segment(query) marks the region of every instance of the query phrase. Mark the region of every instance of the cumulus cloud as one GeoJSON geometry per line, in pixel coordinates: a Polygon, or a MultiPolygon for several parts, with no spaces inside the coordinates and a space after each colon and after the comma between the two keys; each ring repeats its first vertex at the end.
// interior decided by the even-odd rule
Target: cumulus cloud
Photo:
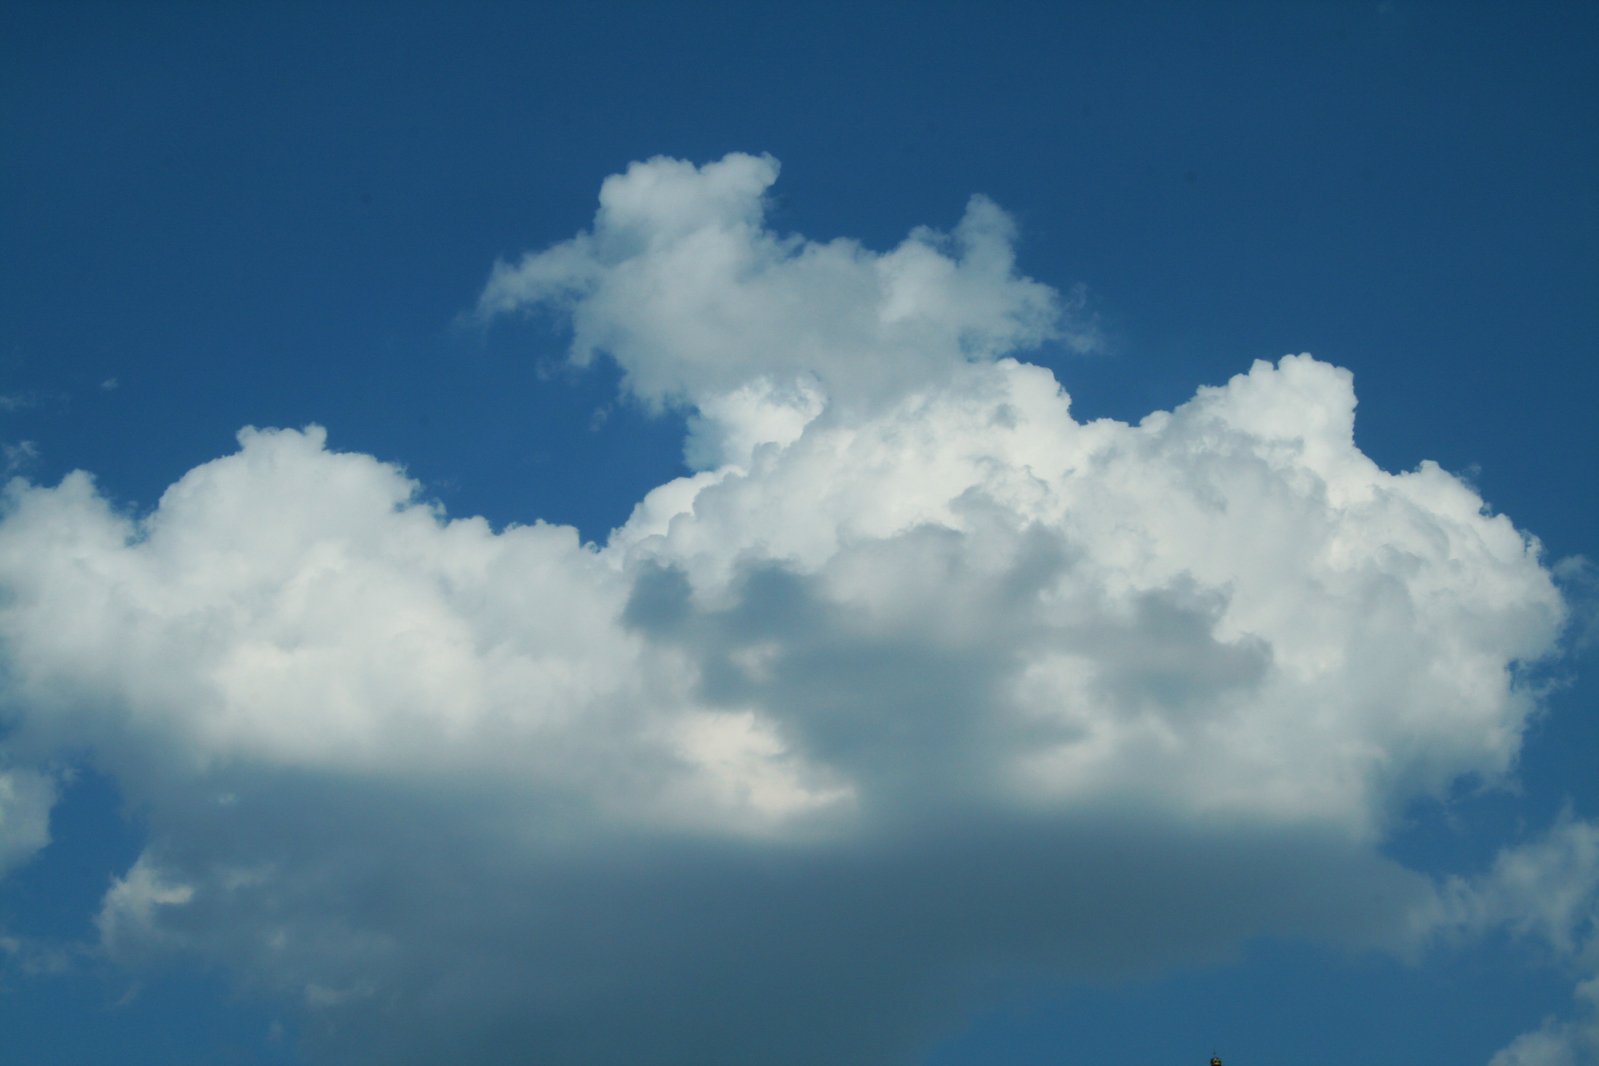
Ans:
{"type": "Polygon", "coordinates": [[[689,412],[691,474],[653,489],[601,546],[562,526],[448,518],[396,464],[329,449],[323,430],[244,430],[236,452],[190,471],[142,518],[117,511],[81,472],[52,487],[12,482],[0,522],[0,692],[17,764],[88,750],[145,817],[149,848],[107,895],[99,920],[106,950],[133,967],[171,956],[222,965],[253,989],[300,1005],[310,1041],[336,1061],[613,1062],[738,1062],[893,1061],[1001,975],[1029,971],[1094,979],[1223,957],[1262,933],[1390,945],[1473,905],[1380,855],[1378,844],[1405,803],[1510,772],[1535,701],[1519,670],[1553,652],[1567,612],[1534,541],[1439,467],[1384,472],[1355,447],[1351,375],[1304,355],[1266,363],[1135,424],[1078,421],[1053,375],[1014,356],[1053,337],[1082,333],[1069,301],[1015,271],[1007,216],[979,197],[950,235],[920,229],[890,252],[769,232],[761,209],[776,161],[733,155],[703,168],[658,158],[606,181],[594,225],[570,241],[496,267],[478,305],[485,318],[539,307],[570,316],[573,359],[614,358],[636,398],[689,412]]]}
{"type": "Polygon", "coordinates": [[[545,308],[567,315],[573,331],[570,358],[583,365],[602,353],[622,367],[626,388],[649,404],[691,406],[704,435],[691,442],[690,457],[700,466],[742,460],[765,428],[784,444],[796,420],[816,413],[819,394],[851,408],[896,395],[956,367],[1062,336],[1076,347],[1091,350],[1099,343],[1081,293],[1074,293],[1066,320],[1058,293],[1015,272],[1012,222],[993,202],[975,196],[951,234],[920,227],[889,253],[876,253],[847,238],[823,243],[772,232],[764,226],[765,193],[778,177],[778,162],[770,157],[735,154],[703,167],[659,157],[605,180],[593,227],[569,241],[496,266],[478,304],[481,317],[545,308]],[[728,452],[718,442],[744,445],[728,452]]]}

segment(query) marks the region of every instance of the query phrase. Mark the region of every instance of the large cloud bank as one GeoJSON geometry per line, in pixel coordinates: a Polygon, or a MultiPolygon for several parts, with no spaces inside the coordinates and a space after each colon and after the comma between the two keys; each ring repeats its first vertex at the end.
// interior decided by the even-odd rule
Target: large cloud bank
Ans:
{"type": "MultiPolygon", "coordinates": [[[[322,429],[242,431],[237,452],[188,472],[147,516],[119,513],[81,472],[52,487],[13,481],[0,522],[0,691],[8,726],[0,786],[0,868],[44,845],[50,760],[87,753],[145,817],[149,848],[108,892],[98,921],[105,951],[132,967],[200,960],[303,1011],[305,1039],[336,1062],[893,1062],[1003,976],[1031,972],[1094,978],[1216,958],[1261,933],[1400,947],[1422,932],[1525,920],[1503,878],[1437,887],[1377,851],[1406,803],[1510,772],[1535,702],[1518,671],[1554,652],[1566,611],[1532,540],[1441,468],[1385,473],[1354,446],[1352,376],[1304,355],[1264,364],[1137,424],[1076,421],[1053,375],[1012,355],[1051,339],[1091,348],[1094,326],[1049,288],[1016,273],[1008,217],[979,198],[951,234],[920,229],[888,253],[771,233],[762,214],[776,162],[737,154],[705,168],[658,158],[606,180],[592,229],[492,272],[480,315],[553,310],[572,322],[572,359],[614,358],[637,399],[688,412],[690,475],[654,489],[602,546],[543,522],[496,530],[480,519],[448,519],[395,464],[329,449],[322,429]]],[[[1575,1027],[1523,1038],[1575,1041],[1575,1027]]]]}

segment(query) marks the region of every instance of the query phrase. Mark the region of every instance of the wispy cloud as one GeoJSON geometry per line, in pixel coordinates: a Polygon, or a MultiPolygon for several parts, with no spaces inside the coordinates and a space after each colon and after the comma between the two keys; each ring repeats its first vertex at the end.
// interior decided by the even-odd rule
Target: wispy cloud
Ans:
{"type": "Polygon", "coordinates": [[[7,477],[29,468],[38,459],[39,451],[37,444],[29,439],[15,442],[0,443],[0,471],[7,477]]]}
{"type": "Polygon", "coordinates": [[[26,769],[0,769],[0,876],[24,862],[49,842],[48,814],[55,800],[54,781],[46,774],[26,769]]]}
{"type": "Polygon", "coordinates": [[[1433,937],[1470,940],[1500,932],[1543,943],[1554,952],[1555,958],[1578,975],[1571,1018],[1548,1018],[1540,1028],[1524,1034],[1494,1056],[1489,1066],[1576,1066],[1599,1059],[1599,825],[1566,815],[1542,837],[1501,850],[1490,870],[1476,877],[1452,877],[1424,913],[1421,925],[1433,937]]]}

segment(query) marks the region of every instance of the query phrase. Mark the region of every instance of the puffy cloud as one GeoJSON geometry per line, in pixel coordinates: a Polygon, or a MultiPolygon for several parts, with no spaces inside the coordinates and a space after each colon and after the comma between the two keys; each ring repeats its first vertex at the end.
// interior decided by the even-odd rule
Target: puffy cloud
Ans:
{"type": "Polygon", "coordinates": [[[652,490],[602,547],[566,527],[448,519],[395,464],[329,449],[321,429],[241,432],[239,451],[189,472],[143,518],[118,513],[81,472],[52,487],[13,482],[0,521],[0,692],[16,760],[89,750],[146,818],[150,846],[107,896],[99,920],[106,949],[133,966],[167,955],[214,962],[317,1019],[307,1037],[338,1061],[637,1061],[744,1061],[893,1060],[927,1032],[929,1017],[1016,968],[1091,978],[1222,957],[1261,933],[1396,945],[1443,905],[1427,880],[1378,854],[1389,821],[1408,801],[1509,771],[1535,701],[1517,671],[1553,651],[1566,611],[1533,541],[1442,469],[1383,472],[1354,446],[1351,375],[1303,355],[1265,364],[1136,424],[1077,421],[1052,374],[1013,355],[1074,327],[1066,301],[1015,272],[1006,216],[979,198],[950,237],[921,229],[889,253],[768,233],[761,200],[777,173],[772,159],[736,156],[705,167],[654,159],[607,181],[592,230],[495,271],[479,305],[486,316],[545,304],[571,316],[574,359],[615,358],[637,397],[690,410],[692,474],[652,490]]]}
{"type": "MultiPolygon", "coordinates": [[[[1431,465],[1401,476],[1381,472],[1354,447],[1349,375],[1307,358],[1286,358],[1135,425],[1073,422],[1064,395],[1046,371],[1008,361],[974,368],[864,420],[819,419],[791,446],[762,453],[751,467],[664,485],[612,539],[608,549],[654,559],[680,578],[679,605],[666,613],[661,635],[689,642],[714,700],[750,699],[774,713],[801,746],[948,742],[947,755],[980,758],[977,781],[1027,805],[1103,795],[1245,817],[1331,820],[1353,834],[1374,833],[1393,806],[1422,793],[1439,794],[1460,774],[1500,775],[1514,756],[1531,699],[1515,685],[1513,663],[1544,654],[1561,624],[1562,606],[1529,541],[1456,480],[1431,465]],[[836,684],[860,662],[867,667],[853,685],[836,684]],[[741,670],[734,652],[759,661],[759,671],[741,670]]],[[[936,782],[952,769],[921,748],[906,770],[936,782]]],[[[668,581],[658,576],[641,596],[654,607],[668,581]]],[[[863,750],[875,768],[886,753],[863,750]]]]}
{"type": "MultiPolygon", "coordinates": [[[[700,427],[729,422],[726,432],[707,432],[690,457],[706,465],[744,459],[743,448],[718,456],[713,443],[727,436],[742,443],[763,424],[776,423],[782,441],[794,419],[815,412],[818,391],[840,406],[870,403],[972,360],[982,360],[1062,334],[1057,293],[1014,272],[1013,223],[993,202],[975,196],[951,235],[920,227],[894,250],[879,255],[846,238],[823,243],[774,233],[764,228],[764,196],[779,174],[776,159],[735,154],[703,167],[658,157],[605,180],[593,228],[564,243],[496,266],[478,305],[482,316],[550,307],[569,315],[573,333],[570,357],[580,365],[607,354],[624,370],[626,386],[644,401],[696,407],[700,427]],[[763,402],[751,404],[752,387],[763,402]]],[[[1097,335],[1077,293],[1064,337],[1080,349],[1098,346],[1097,335]]]]}

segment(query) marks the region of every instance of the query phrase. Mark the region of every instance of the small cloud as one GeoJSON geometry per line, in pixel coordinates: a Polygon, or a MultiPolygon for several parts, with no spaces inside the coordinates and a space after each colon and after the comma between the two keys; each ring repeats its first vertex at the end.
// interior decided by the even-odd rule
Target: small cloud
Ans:
{"type": "Polygon", "coordinates": [[[1077,355],[1103,355],[1109,352],[1109,344],[1094,297],[1085,284],[1077,283],[1068,290],[1062,301],[1061,337],[1065,344],[1077,355]]]}
{"type": "Polygon", "coordinates": [[[194,886],[171,877],[145,855],[139,858],[125,877],[114,879],[102,902],[102,907],[95,919],[103,944],[114,952],[126,941],[156,941],[160,936],[160,923],[163,911],[186,906],[195,898],[194,886]]]}
{"type": "Polygon", "coordinates": [[[29,439],[13,443],[0,444],[0,468],[7,477],[16,474],[35,463],[39,455],[38,445],[29,439]]]}
{"type": "Polygon", "coordinates": [[[110,392],[119,389],[119,381],[115,376],[104,379],[99,385],[100,391],[110,392]]]}
{"type": "Polygon", "coordinates": [[[1599,646],[1599,567],[1585,557],[1577,555],[1558,560],[1550,570],[1564,593],[1568,609],[1568,638],[1574,651],[1585,652],[1599,646]]]}
{"type": "Polygon", "coordinates": [[[29,978],[55,977],[71,973],[87,952],[80,945],[53,943],[39,939],[0,932],[0,995],[4,991],[3,977],[7,971],[29,978]]]}
{"type": "Polygon", "coordinates": [[[0,394],[0,414],[11,414],[39,409],[56,409],[65,404],[69,398],[67,394],[56,390],[27,389],[19,391],[0,394]]]}

